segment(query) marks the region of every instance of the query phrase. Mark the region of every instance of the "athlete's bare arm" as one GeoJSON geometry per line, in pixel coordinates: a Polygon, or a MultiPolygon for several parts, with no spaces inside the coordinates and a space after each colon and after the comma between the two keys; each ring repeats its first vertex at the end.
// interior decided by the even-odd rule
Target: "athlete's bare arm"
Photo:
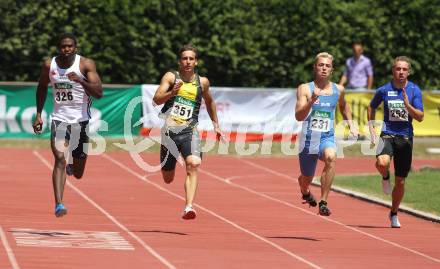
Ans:
{"type": "Polygon", "coordinates": [[[339,98],[338,102],[339,108],[343,117],[343,119],[347,121],[352,135],[356,136],[358,135],[358,131],[353,122],[350,107],[350,105],[346,102],[345,97],[345,90],[343,86],[341,85],[337,85],[337,86],[339,93],[339,98]]]}
{"type": "Polygon", "coordinates": [[[312,107],[314,103],[318,98],[319,95],[318,95],[316,91],[314,91],[313,96],[310,94],[310,90],[308,84],[302,84],[298,87],[297,92],[297,100],[295,110],[295,116],[296,120],[301,121],[303,121],[307,116],[309,114],[312,107]]]}
{"type": "Polygon", "coordinates": [[[84,80],[77,75],[73,72],[67,74],[68,78],[72,81],[76,82],[82,85],[88,95],[92,96],[98,99],[102,97],[103,95],[102,85],[101,80],[97,72],[95,64],[93,60],[86,58],[82,57],[80,63],[80,70],[85,76],[87,80],[84,80]]]}
{"type": "Polygon", "coordinates": [[[42,131],[42,126],[43,122],[41,116],[41,115],[47,95],[48,87],[48,85],[50,81],[49,77],[49,73],[51,61],[51,59],[48,59],[43,62],[43,64],[37,88],[36,97],[37,112],[35,120],[33,124],[33,129],[36,134],[40,134],[42,131]]]}
{"type": "Polygon", "coordinates": [[[182,81],[180,81],[174,85],[172,89],[169,91],[168,89],[174,84],[175,76],[172,72],[167,72],[162,78],[159,86],[157,89],[153,98],[153,104],[156,105],[160,105],[164,103],[170,98],[176,95],[182,84],[182,81]]]}
{"type": "Polygon", "coordinates": [[[205,77],[200,77],[200,79],[202,86],[202,95],[206,105],[207,111],[209,115],[214,127],[214,131],[216,132],[218,138],[222,137],[223,138],[224,137],[222,131],[221,133],[220,127],[218,121],[216,106],[216,105],[213,99],[209,88],[210,86],[209,80],[205,77]]]}

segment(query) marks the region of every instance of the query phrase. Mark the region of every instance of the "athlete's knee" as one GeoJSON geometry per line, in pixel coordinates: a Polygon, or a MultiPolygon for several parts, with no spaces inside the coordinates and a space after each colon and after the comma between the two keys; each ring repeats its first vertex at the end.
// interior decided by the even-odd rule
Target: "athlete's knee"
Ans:
{"type": "Polygon", "coordinates": [[[378,156],[376,163],[376,166],[384,168],[389,167],[390,163],[390,159],[389,156],[385,155],[381,155],[383,156],[378,156]]]}
{"type": "Polygon", "coordinates": [[[401,177],[396,177],[395,180],[395,187],[399,188],[403,188],[405,185],[405,178],[401,177]]]}
{"type": "Polygon", "coordinates": [[[55,161],[55,165],[58,166],[60,166],[65,167],[67,163],[65,158],[64,155],[65,154],[54,154],[55,161]]]}
{"type": "Polygon", "coordinates": [[[324,161],[326,165],[333,165],[336,161],[336,156],[335,152],[331,151],[324,153],[324,161]]]}
{"type": "Polygon", "coordinates": [[[199,166],[200,166],[201,162],[201,158],[196,156],[189,156],[188,158],[187,156],[186,165],[187,171],[196,171],[199,166]]]}

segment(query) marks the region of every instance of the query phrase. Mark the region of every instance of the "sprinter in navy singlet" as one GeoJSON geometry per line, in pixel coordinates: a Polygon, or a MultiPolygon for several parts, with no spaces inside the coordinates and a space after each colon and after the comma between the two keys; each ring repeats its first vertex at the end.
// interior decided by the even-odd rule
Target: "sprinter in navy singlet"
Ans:
{"type": "Polygon", "coordinates": [[[409,58],[404,56],[400,56],[394,59],[392,70],[393,77],[392,81],[377,89],[368,109],[368,115],[371,138],[373,144],[378,144],[376,167],[382,177],[382,187],[385,194],[392,194],[392,205],[389,216],[391,227],[400,229],[401,225],[397,216],[398,209],[404,195],[404,188],[405,180],[411,168],[412,158],[413,132],[412,119],[422,122],[424,114],[421,89],[418,86],[407,79],[411,71],[411,64],[409,58]],[[373,122],[375,119],[375,111],[383,101],[384,105],[384,124],[380,135],[380,139],[377,138],[375,128],[373,122]],[[394,162],[395,176],[395,181],[394,190],[391,189],[389,166],[392,158],[394,162]]]}

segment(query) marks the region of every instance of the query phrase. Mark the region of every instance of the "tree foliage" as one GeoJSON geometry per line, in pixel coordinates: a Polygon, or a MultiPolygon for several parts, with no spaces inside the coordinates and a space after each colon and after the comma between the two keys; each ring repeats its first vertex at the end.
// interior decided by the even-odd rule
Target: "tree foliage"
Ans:
{"type": "Polygon", "coordinates": [[[312,78],[313,57],[319,52],[326,51],[334,55],[335,59],[334,81],[338,80],[344,68],[345,59],[351,55],[351,42],[358,41],[364,42],[365,54],[373,60],[377,87],[390,79],[392,58],[401,55],[408,55],[413,61],[414,72],[411,79],[424,88],[431,89],[440,87],[440,68],[438,68],[440,44],[440,2],[424,0],[275,0],[245,0],[241,1],[229,0],[218,1],[198,0],[189,1],[151,0],[146,1],[124,0],[21,1],[3,0],[0,4],[0,80],[37,81],[43,60],[56,54],[56,37],[63,32],[72,32],[78,37],[80,54],[95,60],[104,83],[157,83],[164,72],[177,66],[176,53],[181,45],[191,42],[200,49],[199,72],[209,77],[212,85],[221,86],[278,87],[293,87],[312,78]]]}

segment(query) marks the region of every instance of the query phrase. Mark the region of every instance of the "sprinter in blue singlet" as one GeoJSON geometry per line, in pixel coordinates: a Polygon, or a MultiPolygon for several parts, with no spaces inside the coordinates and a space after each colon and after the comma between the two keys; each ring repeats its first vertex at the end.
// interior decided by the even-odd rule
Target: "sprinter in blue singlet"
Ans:
{"type": "Polygon", "coordinates": [[[333,69],[333,57],[328,53],[324,52],[319,54],[315,57],[314,72],[314,81],[300,85],[297,92],[297,101],[295,111],[295,116],[298,121],[303,121],[302,132],[300,138],[300,148],[299,161],[301,173],[298,179],[301,190],[303,200],[311,206],[316,207],[317,203],[309,188],[310,184],[313,179],[315,172],[318,158],[326,163],[321,176],[321,200],[319,203],[319,214],[325,216],[329,216],[331,212],[327,204],[328,196],[335,173],[336,147],[334,136],[334,121],[336,106],[338,104],[344,119],[348,121],[352,135],[357,136],[357,132],[354,128],[352,122],[350,109],[348,103],[345,102],[343,86],[337,85],[329,80],[333,69]]]}

